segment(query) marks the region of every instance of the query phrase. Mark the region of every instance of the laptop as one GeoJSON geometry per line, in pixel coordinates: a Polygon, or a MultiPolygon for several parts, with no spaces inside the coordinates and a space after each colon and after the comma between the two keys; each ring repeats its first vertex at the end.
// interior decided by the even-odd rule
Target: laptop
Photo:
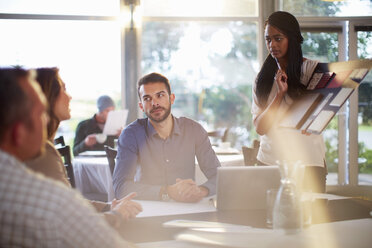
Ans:
{"type": "Polygon", "coordinates": [[[216,206],[218,210],[257,210],[266,208],[266,190],[274,188],[279,188],[280,184],[280,174],[278,166],[233,166],[229,167],[218,167],[217,181],[216,206]]]}

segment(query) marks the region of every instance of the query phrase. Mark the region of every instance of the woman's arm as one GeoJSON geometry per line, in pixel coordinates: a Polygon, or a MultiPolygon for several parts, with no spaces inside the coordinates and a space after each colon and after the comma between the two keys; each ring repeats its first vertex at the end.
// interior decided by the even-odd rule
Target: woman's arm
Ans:
{"type": "Polygon", "coordinates": [[[287,78],[287,76],[285,72],[279,69],[275,77],[275,82],[277,87],[277,91],[276,95],[273,100],[269,103],[265,110],[254,119],[253,122],[255,126],[256,132],[260,135],[262,135],[266,134],[273,124],[275,119],[276,118],[274,118],[281,103],[288,89],[287,78]]]}

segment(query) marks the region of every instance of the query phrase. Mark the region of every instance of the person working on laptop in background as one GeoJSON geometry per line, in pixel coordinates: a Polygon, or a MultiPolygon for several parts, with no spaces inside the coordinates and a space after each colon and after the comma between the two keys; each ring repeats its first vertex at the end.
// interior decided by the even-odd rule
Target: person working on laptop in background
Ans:
{"type": "Polygon", "coordinates": [[[176,118],[171,113],[171,108],[176,96],[172,94],[168,79],[159,73],[151,73],[141,78],[138,82],[139,107],[146,114],[147,118],[136,120],[124,129],[118,140],[118,153],[113,178],[113,184],[116,197],[119,198],[133,191],[137,192],[139,199],[156,200],[166,200],[170,198],[176,201],[187,202],[197,202],[206,196],[215,194],[217,170],[220,164],[212,148],[206,131],[196,122],[184,117],[176,118]],[[203,172],[209,181],[199,186],[195,184],[195,155],[203,172]]]}
{"type": "Polygon", "coordinates": [[[45,98],[40,88],[29,75],[27,71],[20,68],[0,68],[0,203],[0,247],[117,247],[133,247],[108,225],[102,217],[96,213],[92,206],[77,192],[68,188],[62,184],[46,178],[26,168],[23,161],[30,159],[43,153],[46,139],[47,109],[45,98]]]}
{"type": "Polygon", "coordinates": [[[106,137],[108,138],[104,141],[97,140],[96,134],[101,134],[107,119],[108,112],[115,110],[115,105],[113,100],[107,95],[102,95],[97,100],[97,104],[98,112],[91,118],[83,121],[78,124],[76,131],[74,142],[73,152],[75,156],[85,151],[92,150],[104,150],[104,144],[114,148],[114,141],[120,134],[122,130],[118,130],[117,135],[111,136],[111,135],[106,137]]]}
{"type": "Polygon", "coordinates": [[[261,140],[257,158],[262,165],[275,165],[279,161],[300,161],[306,165],[304,187],[313,191],[321,192],[325,191],[326,170],[325,163],[325,147],[323,139],[321,135],[309,135],[301,134],[300,130],[279,128],[279,121],[293,100],[301,95],[305,88],[318,62],[304,58],[302,54],[301,44],[303,40],[300,30],[299,24],[296,19],[292,14],[281,11],[271,14],[265,24],[265,37],[267,49],[270,53],[266,59],[256,79],[253,91],[253,100],[252,109],[253,121],[256,128],[256,132],[261,136],[261,140]]]}

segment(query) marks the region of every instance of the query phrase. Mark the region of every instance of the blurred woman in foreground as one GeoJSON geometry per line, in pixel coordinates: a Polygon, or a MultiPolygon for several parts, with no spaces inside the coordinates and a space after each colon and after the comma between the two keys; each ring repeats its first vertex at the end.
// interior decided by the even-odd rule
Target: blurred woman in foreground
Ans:
{"type": "MultiPolygon", "coordinates": [[[[67,178],[65,168],[61,156],[57,150],[55,149],[53,141],[60,122],[71,118],[69,104],[72,97],[67,93],[65,85],[60,77],[58,68],[39,68],[35,70],[37,74],[36,80],[40,85],[47,99],[49,106],[48,112],[49,116],[49,121],[47,127],[48,140],[45,147],[45,153],[37,158],[27,162],[27,166],[34,171],[39,172],[46,176],[64,184],[69,187],[71,187],[70,183],[67,178]]],[[[123,219],[127,219],[135,217],[142,209],[141,205],[131,200],[136,196],[136,193],[132,193],[119,200],[113,200],[112,204],[108,204],[103,202],[91,201],[96,210],[101,212],[106,210],[105,215],[107,221],[114,226],[118,225],[116,215],[118,212],[123,219]]]]}

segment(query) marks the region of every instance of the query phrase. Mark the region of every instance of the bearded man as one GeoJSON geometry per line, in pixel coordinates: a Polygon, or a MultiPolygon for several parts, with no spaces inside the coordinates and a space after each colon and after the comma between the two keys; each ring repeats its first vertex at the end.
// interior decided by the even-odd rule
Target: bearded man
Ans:
{"type": "Polygon", "coordinates": [[[215,194],[216,186],[217,168],[220,164],[213,150],[206,131],[199,123],[184,117],[177,118],[171,114],[171,107],[175,100],[175,96],[171,91],[170,83],[166,77],[158,73],[151,73],[141,78],[138,82],[139,107],[148,118],[138,119],[125,128],[118,139],[118,152],[113,177],[113,183],[115,194],[118,199],[127,194],[134,191],[138,194],[137,199],[166,201],[171,199],[182,202],[198,202],[204,197],[215,194]],[[202,185],[195,184],[195,155],[202,171],[208,180],[202,185]]]}

